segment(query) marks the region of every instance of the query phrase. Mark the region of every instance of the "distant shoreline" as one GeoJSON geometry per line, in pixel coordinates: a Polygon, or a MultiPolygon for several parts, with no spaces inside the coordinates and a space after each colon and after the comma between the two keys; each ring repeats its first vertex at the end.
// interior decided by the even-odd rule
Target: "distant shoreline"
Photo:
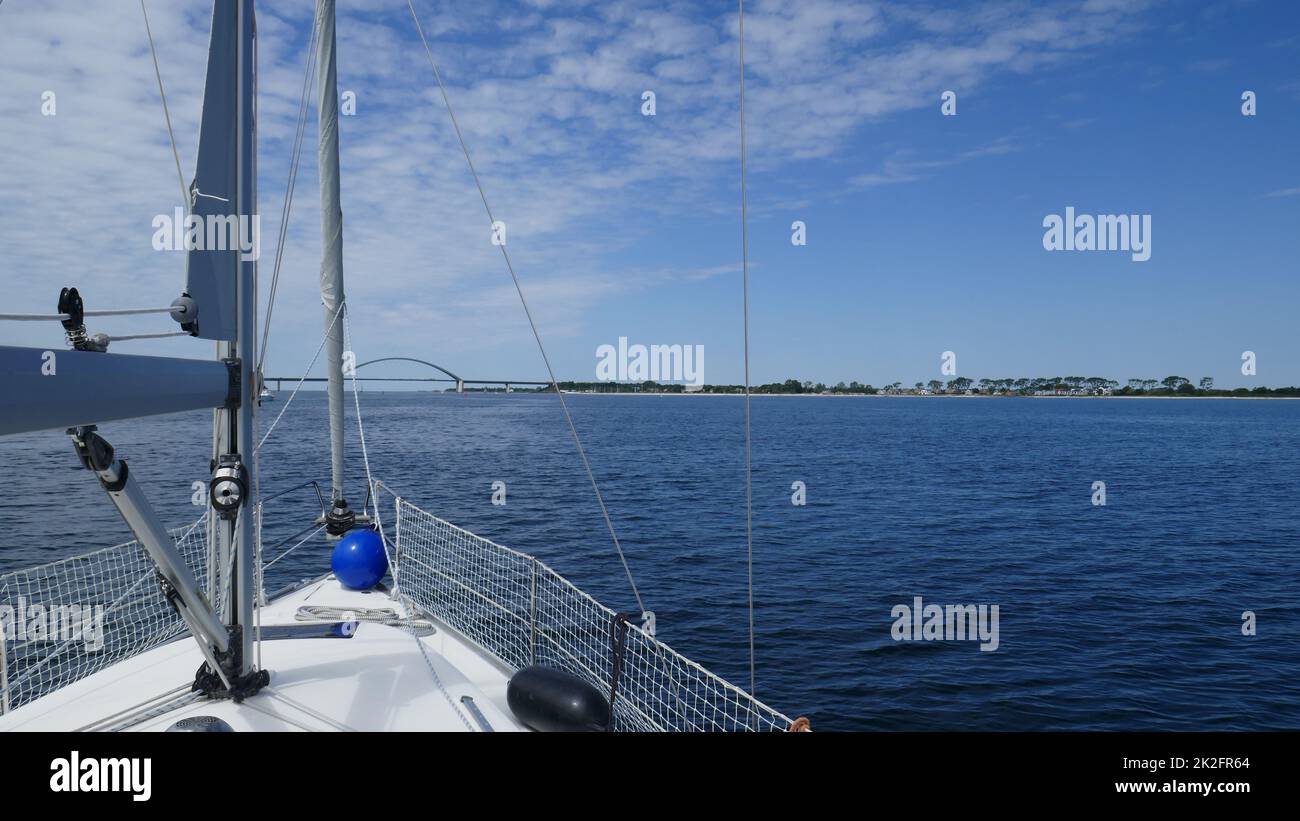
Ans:
{"type": "MultiPolygon", "coordinates": [[[[1239,396],[1151,395],[1119,395],[1101,396],[1033,395],[999,396],[983,394],[961,395],[948,395],[836,393],[751,393],[750,397],[804,398],[920,399],[954,400],[969,399],[1007,400],[1020,399],[1047,400],[1275,400],[1300,400],[1298,396],[1249,395],[1239,396]]],[[[562,391],[567,396],[688,397],[744,397],[744,393],[699,392],[695,393],[675,392],[636,392],[562,391]]],[[[475,393],[504,393],[504,391],[475,391],[475,393]]],[[[537,392],[530,391],[529,394],[543,394],[549,391],[537,392]]]]}
{"type": "Polygon", "coordinates": [[[694,395],[753,395],[810,396],[886,396],[1007,398],[1012,397],[1045,398],[1300,398],[1300,386],[1267,386],[1216,388],[1212,377],[1201,377],[1198,385],[1185,377],[1171,376],[1161,379],[1131,379],[1123,386],[1116,380],[1099,377],[997,378],[999,379],[955,377],[946,383],[938,379],[905,388],[899,380],[879,388],[858,382],[830,384],[795,379],[744,386],[735,384],[696,384],[693,380],[686,382],[660,382],[655,380],[603,381],[592,382],[567,380],[531,390],[535,392],[549,392],[554,388],[574,394],[602,394],[609,393],[694,395]]]}

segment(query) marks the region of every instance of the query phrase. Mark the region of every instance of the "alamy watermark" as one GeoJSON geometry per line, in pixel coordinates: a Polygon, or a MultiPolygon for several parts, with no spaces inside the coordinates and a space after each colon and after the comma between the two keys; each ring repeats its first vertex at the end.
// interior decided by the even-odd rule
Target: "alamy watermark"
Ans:
{"type": "Polygon", "coordinates": [[[921,596],[915,596],[911,605],[899,604],[892,608],[891,615],[895,620],[891,630],[892,638],[896,641],[945,641],[977,640],[981,642],[979,650],[986,652],[997,651],[999,644],[999,606],[983,604],[948,605],[924,604],[921,596]]]}
{"type": "Polygon", "coordinates": [[[694,386],[702,386],[704,382],[704,345],[649,345],[637,344],[629,345],[626,337],[619,337],[617,347],[605,343],[596,349],[597,364],[596,377],[598,381],[643,382],[647,381],[682,382],[694,386]]]}
{"type": "Polygon", "coordinates": [[[102,758],[88,757],[82,758],[79,751],[73,749],[67,757],[55,757],[50,764],[51,775],[49,785],[51,792],[118,792],[130,794],[135,802],[149,801],[152,794],[151,784],[152,758],[102,758]]]}
{"type": "Polygon", "coordinates": [[[242,261],[252,261],[260,258],[260,215],[186,215],[182,208],[177,207],[172,215],[162,214],[155,216],[151,224],[155,230],[152,240],[153,250],[166,251],[214,250],[219,251],[238,250],[242,261]]]}
{"type": "Polygon", "coordinates": [[[85,650],[95,652],[104,648],[104,605],[50,604],[30,603],[20,595],[14,605],[6,604],[0,605],[0,632],[6,643],[28,642],[33,643],[82,642],[85,650]]]}
{"type": "Polygon", "coordinates": [[[1132,261],[1141,262],[1149,260],[1151,255],[1152,219],[1150,214],[1114,215],[1102,215],[1076,214],[1073,206],[1068,206],[1064,215],[1048,214],[1041,223],[1046,230],[1041,243],[1047,251],[1113,251],[1130,252],[1132,261]]]}

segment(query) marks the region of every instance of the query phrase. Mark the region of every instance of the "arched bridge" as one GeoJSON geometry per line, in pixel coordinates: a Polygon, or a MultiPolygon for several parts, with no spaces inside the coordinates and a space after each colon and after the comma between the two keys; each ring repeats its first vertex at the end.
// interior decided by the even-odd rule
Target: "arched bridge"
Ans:
{"type": "MultiPolygon", "coordinates": [[[[503,379],[466,379],[433,362],[411,357],[384,357],[360,363],[355,366],[358,371],[364,367],[385,362],[407,362],[422,365],[442,373],[446,377],[426,377],[422,378],[402,377],[371,377],[349,376],[344,380],[398,382],[434,382],[455,383],[457,392],[463,392],[466,385],[503,385],[508,391],[512,385],[544,386],[551,385],[549,381],[503,379]]],[[[275,383],[277,392],[281,390],[284,382],[292,384],[299,382],[327,382],[327,377],[278,377],[264,376],[263,384],[275,383]]]]}
{"type": "Polygon", "coordinates": [[[368,365],[391,361],[402,361],[415,363],[424,365],[437,370],[445,374],[459,385],[461,385],[465,382],[461,378],[447,369],[428,361],[407,357],[387,357],[373,360],[356,365],[357,370],[368,365]]]}

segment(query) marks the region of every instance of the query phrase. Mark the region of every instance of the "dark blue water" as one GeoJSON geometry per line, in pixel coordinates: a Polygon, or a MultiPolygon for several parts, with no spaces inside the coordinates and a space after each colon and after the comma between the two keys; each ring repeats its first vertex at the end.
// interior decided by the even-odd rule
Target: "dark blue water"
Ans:
{"type": "MultiPolygon", "coordinates": [[[[753,402],[758,696],[787,713],[809,715],[816,729],[1191,729],[1300,728],[1300,419],[1300,402],[1220,400],[1090,400],[756,397],[753,402]],[[918,596],[939,604],[998,604],[1001,647],[981,653],[976,642],[894,642],[891,609],[918,596]],[[808,485],[807,506],[790,504],[792,481],[808,485]],[[1242,636],[1242,612],[1256,613],[1258,635],[1242,636]],[[1091,504],[1093,481],[1106,482],[1107,505],[1091,504]]],[[[748,683],[741,400],[727,397],[568,397],[646,605],[657,612],[660,638],[739,685],[748,683]]],[[[366,394],[361,395],[372,471],[421,507],[501,543],[533,553],[614,608],[632,610],[634,603],[553,395],[366,394]],[[491,483],[507,483],[507,506],[491,505],[491,483]]],[[[0,497],[0,573],[131,538],[90,476],[79,469],[66,437],[52,433],[0,440],[8,487],[0,497]]],[[[173,525],[194,520],[191,481],[206,481],[211,416],[203,412],[102,426],[173,525]]],[[[322,394],[300,394],[263,452],[264,495],[310,478],[329,479],[322,394]]],[[[269,502],[266,546],[289,536],[317,511],[310,490],[269,502]]],[[[272,568],[267,587],[327,570],[327,548],[308,546],[272,568]]],[[[349,467],[362,469],[352,425],[349,467]]],[[[271,402],[264,425],[282,406],[271,402]]]]}

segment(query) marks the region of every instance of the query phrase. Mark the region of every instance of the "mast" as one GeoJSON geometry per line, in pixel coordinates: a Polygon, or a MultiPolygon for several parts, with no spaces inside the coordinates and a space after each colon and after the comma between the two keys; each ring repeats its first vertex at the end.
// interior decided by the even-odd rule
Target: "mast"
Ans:
{"type": "Polygon", "coordinates": [[[225,225],[236,229],[238,243],[190,248],[187,255],[187,284],[173,317],[194,336],[216,340],[216,355],[237,375],[238,401],[217,409],[214,415],[212,458],[212,504],[209,509],[209,559],[216,567],[208,573],[210,599],[219,608],[232,640],[230,650],[220,659],[222,684],[243,692],[256,687],[253,671],[253,622],[256,524],[250,490],[256,486],[254,422],[260,378],[256,372],[258,220],[256,202],[256,48],[254,0],[214,0],[196,173],[189,187],[189,212],[196,226],[225,225]],[[232,501],[228,506],[217,505],[219,488],[232,501]]]}
{"type": "MultiPolygon", "coordinates": [[[[236,205],[241,224],[256,225],[256,64],[254,0],[237,0],[236,97],[236,205]]],[[[257,254],[238,254],[237,259],[237,330],[235,344],[236,354],[242,364],[240,402],[236,419],[234,460],[239,463],[248,488],[256,487],[254,422],[260,381],[256,372],[257,304],[257,254]]],[[[232,622],[237,628],[240,650],[235,675],[241,680],[253,672],[255,544],[255,502],[247,495],[234,523],[236,551],[231,587],[233,596],[232,622]]]]}
{"type": "Polygon", "coordinates": [[[198,244],[188,250],[186,291],[173,303],[171,315],[190,335],[217,340],[217,362],[117,355],[85,344],[84,303],[74,287],[60,293],[59,310],[74,351],[58,355],[65,378],[53,381],[42,378],[41,366],[52,353],[38,349],[0,347],[0,381],[23,395],[31,393],[34,413],[13,413],[0,401],[0,435],[66,425],[82,466],[95,474],[103,488],[158,569],[158,583],[165,597],[190,629],[205,659],[192,688],[211,697],[242,700],[269,683],[269,673],[254,666],[256,547],[256,508],[250,491],[257,489],[255,421],[260,376],[256,369],[258,220],[256,201],[256,42],[253,0],[215,0],[197,170],[191,185],[187,231],[207,223],[206,235],[213,236],[215,224],[238,235],[211,248],[198,244]],[[221,583],[204,593],[140,484],[94,423],[202,407],[215,407],[209,509],[218,537],[210,541],[210,552],[234,557],[221,565],[221,583]],[[219,599],[230,606],[223,615],[214,604],[219,599]]]}
{"type": "Polygon", "coordinates": [[[344,492],[344,384],[342,368],[345,301],[343,282],[342,222],[339,162],[337,73],[334,0],[317,0],[317,46],[319,147],[318,158],[322,230],[322,254],[320,282],[326,332],[326,356],[331,457],[331,509],[326,519],[328,533],[336,536],[346,532],[355,521],[355,515],[349,511],[344,492]]]}

